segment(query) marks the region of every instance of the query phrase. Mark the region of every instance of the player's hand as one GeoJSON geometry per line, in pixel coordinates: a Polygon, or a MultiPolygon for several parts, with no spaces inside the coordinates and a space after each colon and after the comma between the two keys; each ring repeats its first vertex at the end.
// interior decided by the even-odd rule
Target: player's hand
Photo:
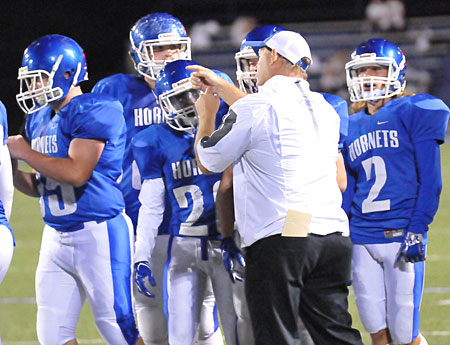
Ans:
{"type": "Polygon", "coordinates": [[[15,136],[11,136],[6,140],[8,147],[9,152],[12,158],[20,159],[24,159],[26,157],[27,153],[31,151],[32,150],[28,142],[24,139],[22,135],[13,135],[15,136]]]}
{"type": "Polygon", "coordinates": [[[195,103],[195,108],[201,120],[202,119],[208,119],[215,121],[216,115],[219,109],[220,105],[220,100],[218,96],[213,92],[211,87],[208,87],[204,93],[202,93],[195,103]]]}
{"type": "Polygon", "coordinates": [[[149,297],[155,297],[155,295],[149,291],[145,285],[145,279],[147,278],[151,286],[156,286],[156,283],[149,265],[149,261],[139,261],[134,264],[134,279],[137,286],[139,292],[149,297]]]}
{"type": "Polygon", "coordinates": [[[207,68],[197,65],[191,65],[186,67],[187,70],[192,70],[196,71],[192,73],[190,78],[193,88],[198,89],[205,91],[207,87],[216,87],[220,85],[226,81],[213,71],[207,68]]]}
{"type": "Polygon", "coordinates": [[[397,254],[396,262],[403,260],[406,262],[414,262],[425,261],[425,247],[423,243],[423,236],[424,235],[410,232],[407,232],[405,239],[400,248],[397,254]]]}
{"type": "Polygon", "coordinates": [[[224,265],[230,276],[232,282],[235,283],[236,280],[243,281],[244,277],[235,270],[234,261],[235,260],[243,267],[245,267],[245,261],[241,251],[237,247],[233,238],[231,237],[226,237],[222,239],[221,246],[223,261],[224,265]]]}

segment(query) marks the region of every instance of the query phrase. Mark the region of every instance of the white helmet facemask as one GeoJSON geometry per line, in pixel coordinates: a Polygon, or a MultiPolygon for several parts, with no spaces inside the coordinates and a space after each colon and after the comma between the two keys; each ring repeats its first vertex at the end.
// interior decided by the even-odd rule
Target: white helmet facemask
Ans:
{"type": "Polygon", "coordinates": [[[243,49],[235,54],[235,58],[237,67],[236,71],[236,75],[239,86],[242,91],[248,93],[253,93],[257,92],[256,79],[256,71],[250,71],[250,60],[259,58],[258,57],[251,46],[248,46],[243,49]]]}
{"type": "Polygon", "coordinates": [[[200,95],[201,91],[194,89],[189,79],[183,79],[178,82],[177,85],[173,85],[172,89],[164,93],[159,96],[159,101],[164,111],[164,115],[169,126],[178,131],[185,131],[194,130],[198,124],[198,116],[194,104],[200,95]]]}
{"type": "Polygon", "coordinates": [[[191,58],[191,41],[189,37],[181,37],[174,33],[165,33],[159,35],[158,39],[142,41],[137,48],[134,44],[131,33],[130,34],[130,39],[133,49],[136,51],[139,61],[135,67],[138,72],[142,75],[153,80],[156,80],[158,74],[167,63],[177,59],[190,60],[191,58]],[[159,60],[155,59],[155,53],[160,46],[179,46],[179,55],[176,59],[164,60],[159,60]]]}
{"type": "Polygon", "coordinates": [[[375,53],[359,55],[357,56],[352,56],[352,60],[345,65],[347,84],[350,96],[350,100],[353,102],[368,101],[376,101],[380,99],[389,98],[398,94],[404,90],[406,85],[405,81],[401,82],[399,79],[399,75],[404,66],[398,66],[396,61],[392,58],[384,57],[377,57],[375,53]],[[387,77],[373,76],[368,76],[358,77],[358,70],[369,66],[382,66],[387,68],[387,77]]]}

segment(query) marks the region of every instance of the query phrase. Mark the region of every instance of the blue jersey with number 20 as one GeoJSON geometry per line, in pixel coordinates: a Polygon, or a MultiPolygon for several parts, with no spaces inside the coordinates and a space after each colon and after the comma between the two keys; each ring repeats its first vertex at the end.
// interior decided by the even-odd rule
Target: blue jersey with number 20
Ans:
{"type": "Polygon", "coordinates": [[[170,219],[169,234],[180,236],[190,236],[214,239],[219,237],[216,225],[214,201],[220,180],[222,174],[203,175],[197,165],[194,149],[194,138],[187,133],[171,129],[167,124],[160,124],[148,128],[136,135],[133,141],[133,153],[143,180],[159,178],[163,179],[170,201],[172,212],[170,219]]]}

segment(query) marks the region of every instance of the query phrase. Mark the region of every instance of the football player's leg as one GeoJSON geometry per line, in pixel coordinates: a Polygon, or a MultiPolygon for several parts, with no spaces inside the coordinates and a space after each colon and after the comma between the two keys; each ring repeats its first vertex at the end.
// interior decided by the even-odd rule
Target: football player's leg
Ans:
{"type": "Polygon", "coordinates": [[[232,283],[228,273],[223,264],[222,255],[219,241],[208,241],[208,247],[209,251],[208,258],[208,264],[210,268],[210,273],[214,294],[219,312],[221,324],[225,339],[227,345],[237,344],[237,318],[233,302],[233,298],[232,283]]]}
{"type": "Polygon", "coordinates": [[[193,343],[198,319],[199,319],[199,300],[198,296],[204,296],[204,290],[200,295],[198,289],[199,280],[203,278],[206,282],[206,277],[201,277],[195,261],[198,238],[185,238],[173,236],[169,242],[167,269],[168,317],[169,344],[174,345],[189,345],[193,343]]]}
{"type": "Polygon", "coordinates": [[[11,231],[4,225],[0,225],[0,285],[4,278],[9,267],[12,259],[14,249],[14,245],[13,238],[11,231]]]}
{"type": "Polygon", "coordinates": [[[388,339],[386,319],[386,299],[382,252],[380,252],[385,244],[365,245],[353,244],[352,272],[353,286],[355,295],[355,299],[359,314],[364,327],[368,333],[373,334],[372,339],[378,343],[384,339],[388,339]]]}
{"type": "Polygon", "coordinates": [[[222,333],[220,327],[217,310],[217,306],[212,287],[211,279],[208,276],[206,283],[205,291],[205,295],[202,303],[200,307],[200,318],[195,344],[198,345],[223,345],[223,340],[222,333]]]}
{"type": "Polygon", "coordinates": [[[81,231],[77,243],[78,255],[75,259],[78,271],[86,291],[87,297],[94,315],[96,326],[107,344],[135,344],[138,334],[134,317],[132,299],[132,262],[134,237],[131,222],[127,215],[121,215],[99,224],[92,222],[81,231]]]}
{"type": "Polygon", "coordinates": [[[408,344],[416,340],[417,344],[420,344],[419,333],[419,326],[420,322],[419,311],[423,291],[425,263],[423,261],[415,263],[395,262],[396,255],[400,247],[400,243],[393,243],[386,245],[387,249],[385,263],[385,273],[387,300],[387,314],[388,326],[393,344],[408,344]]]}
{"type": "Polygon", "coordinates": [[[73,246],[69,243],[71,234],[63,234],[45,225],[42,241],[39,261],[36,272],[35,286],[36,288],[36,299],[38,308],[37,315],[37,334],[40,344],[49,345],[57,345],[69,343],[75,341],[75,334],[76,326],[81,308],[85,297],[83,289],[75,274],[70,273],[72,269],[71,261],[74,250],[73,246]]]}
{"type": "Polygon", "coordinates": [[[161,235],[156,238],[155,246],[150,263],[152,272],[156,282],[156,287],[146,286],[155,294],[155,298],[150,298],[138,292],[136,284],[133,284],[133,291],[139,332],[146,345],[168,345],[167,320],[164,311],[163,286],[164,282],[164,268],[167,258],[167,250],[169,235],[161,235]]]}

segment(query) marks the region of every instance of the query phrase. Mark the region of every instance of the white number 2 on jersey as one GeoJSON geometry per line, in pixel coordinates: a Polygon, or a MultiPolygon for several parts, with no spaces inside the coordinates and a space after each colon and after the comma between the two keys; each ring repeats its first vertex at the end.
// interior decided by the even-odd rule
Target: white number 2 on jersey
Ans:
{"type": "MultiPolygon", "coordinates": [[[[55,194],[47,196],[48,200],[48,204],[50,212],[53,216],[63,216],[68,215],[74,213],[77,209],[76,197],[75,194],[74,187],[68,184],[60,183],[47,177],[46,181],[45,188],[50,191],[55,191],[55,194]],[[57,193],[57,188],[60,187],[60,193],[57,193]]],[[[40,199],[41,209],[41,213],[43,217],[45,214],[45,207],[44,202],[42,196],[40,199]]],[[[43,193],[41,190],[41,196],[43,193]]]]}
{"type": "Polygon", "coordinates": [[[382,157],[378,156],[374,156],[361,162],[364,169],[366,176],[368,182],[371,178],[372,164],[374,167],[375,177],[375,181],[369,192],[368,196],[362,203],[362,213],[367,213],[381,211],[385,211],[390,210],[390,199],[383,200],[379,200],[375,201],[379,194],[387,179],[387,175],[385,163],[382,157]]]}
{"type": "MultiPolygon", "coordinates": [[[[201,190],[198,186],[194,185],[188,185],[180,187],[174,189],[173,192],[180,208],[187,208],[189,205],[188,200],[186,196],[187,193],[191,194],[192,200],[192,210],[185,222],[180,225],[180,229],[179,233],[182,235],[191,236],[208,236],[208,226],[206,225],[192,226],[199,218],[202,214],[204,210],[204,205],[203,194],[201,190]]],[[[215,202],[216,195],[219,185],[220,181],[218,181],[213,185],[214,200],[215,202]]]]}

